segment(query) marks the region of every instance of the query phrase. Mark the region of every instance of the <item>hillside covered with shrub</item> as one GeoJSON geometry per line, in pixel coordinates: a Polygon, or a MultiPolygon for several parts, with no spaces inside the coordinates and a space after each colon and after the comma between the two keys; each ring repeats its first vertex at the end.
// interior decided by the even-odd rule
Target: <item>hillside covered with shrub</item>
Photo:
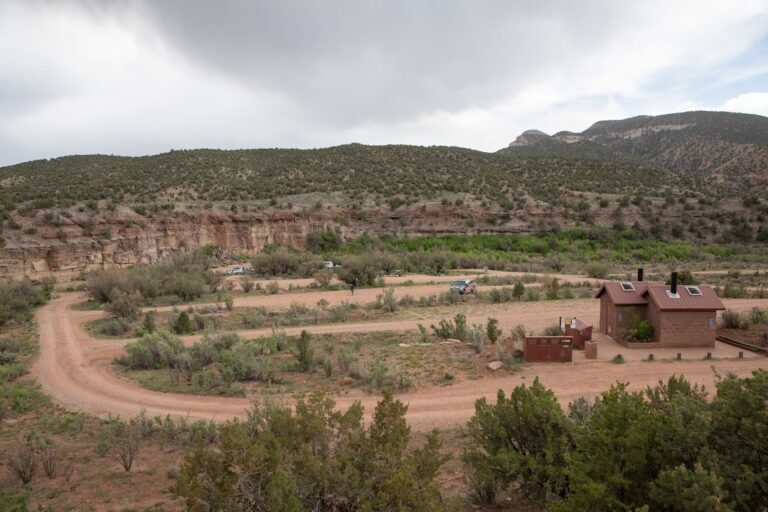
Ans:
{"type": "Polygon", "coordinates": [[[762,193],[763,158],[746,159],[745,154],[762,155],[764,117],[691,113],[597,123],[583,134],[526,132],[516,144],[495,154],[456,147],[370,146],[355,144],[319,149],[184,150],[143,157],[80,155],[41,160],[0,168],[0,274],[24,276],[66,271],[75,274],[103,266],[154,262],[176,252],[211,245],[230,255],[257,254],[269,244],[305,247],[313,233],[331,230],[344,241],[366,236],[402,238],[447,235],[556,233],[562,229],[609,229],[622,238],[629,231],[632,239],[736,245],[768,242],[768,201],[762,193]],[[735,147],[741,156],[717,167],[708,156],[713,151],[725,159],[735,147]]]}
{"type": "Polygon", "coordinates": [[[669,172],[630,164],[596,160],[536,157],[511,157],[454,147],[372,146],[353,144],[321,149],[185,150],[144,157],[128,157],[97,155],[72,156],[29,162],[0,169],[0,200],[7,208],[15,206],[28,209],[60,207],[105,200],[120,204],[164,202],[205,202],[270,200],[311,193],[341,193],[353,201],[417,201],[439,198],[445,194],[455,194],[503,204],[516,204],[525,196],[544,201],[553,200],[564,191],[621,194],[662,195],[667,192],[677,196],[699,193],[709,195],[710,191],[703,183],[673,177],[669,172]]]}
{"type": "Polygon", "coordinates": [[[542,132],[526,131],[514,142],[499,152],[506,155],[552,157],[588,157],[629,162],[668,170],[682,176],[697,176],[736,186],[744,191],[764,193],[768,188],[768,117],[738,113],[695,111],[654,116],[638,116],[626,119],[598,121],[581,133],[559,132],[550,137],[542,132]]]}

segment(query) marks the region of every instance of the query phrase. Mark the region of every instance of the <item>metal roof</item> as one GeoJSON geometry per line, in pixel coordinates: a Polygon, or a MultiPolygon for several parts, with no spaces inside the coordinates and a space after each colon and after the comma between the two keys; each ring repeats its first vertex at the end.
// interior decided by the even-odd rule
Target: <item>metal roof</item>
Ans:
{"type": "Polygon", "coordinates": [[[669,286],[659,282],[642,282],[632,281],[635,289],[630,291],[623,289],[620,282],[605,282],[598,291],[595,297],[599,298],[606,292],[613,303],[618,306],[645,305],[649,304],[649,298],[662,310],[684,310],[688,311],[707,310],[724,310],[725,308],[713,289],[707,285],[695,285],[701,291],[701,295],[693,295],[688,292],[686,285],[678,285],[678,297],[674,298],[668,294],[669,286]]]}
{"type": "Polygon", "coordinates": [[[712,288],[707,285],[695,285],[701,291],[701,295],[693,295],[687,291],[687,285],[678,285],[678,297],[674,298],[667,293],[667,286],[649,286],[643,296],[650,297],[653,302],[658,306],[660,310],[683,310],[692,311],[705,310],[709,311],[714,310],[725,310],[724,306],[712,288]]]}
{"type": "Polygon", "coordinates": [[[620,282],[604,282],[594,298],[600,298],[603,293],[607,293],[613,303],[620,306],[629,305],[647,305],[648,303],[643,294],[646,290],[648,285],[653,283],[642,281],[644,282],[632,282],[634,289],[629,291],[623,289],[620,282]]]}

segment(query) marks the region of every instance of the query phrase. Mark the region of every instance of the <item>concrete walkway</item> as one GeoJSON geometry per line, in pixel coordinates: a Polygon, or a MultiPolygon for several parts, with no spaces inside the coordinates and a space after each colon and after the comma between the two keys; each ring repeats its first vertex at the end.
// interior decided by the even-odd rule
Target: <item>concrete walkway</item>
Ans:
{"type": "MultiPolygon", "coordinates": [[[[707,353],[711,353],[713,359],[734,359],[739,357],[739,351],[743,352],[743,358],[764,358],[764,356],[717,341],[714,348],[651,348],[647,349],[641,348],[628,348],[621,345],[608,336],[596,331],[593,335],[593,340],[598,342],[598,361],[611,361],[616,355],[621,354],[626,361],[642,361],[648,359],[649,354],[653,354],[655,360],[676,360],[678,352],[682,355],[682,361],[697,361],[704,360],[707,353]]],[[[573,356],[573,364],[594,362],[596,360],[587,360],[584,355],[584,351],[574,349],[573,356]]]]}

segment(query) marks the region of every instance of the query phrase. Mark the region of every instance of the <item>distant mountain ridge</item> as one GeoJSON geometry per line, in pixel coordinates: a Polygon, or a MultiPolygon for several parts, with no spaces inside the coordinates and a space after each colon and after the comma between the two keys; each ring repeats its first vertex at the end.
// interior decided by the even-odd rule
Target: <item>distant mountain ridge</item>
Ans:
{"type": "Polygon", "coordinates": [[[747,189],[768,190],[768,118],[760,115],[720,112],[694,111],[654,116],[638,116],[626,119],[598,121],[581,133],[562,131],[550,136],[538,131],[526,131],[507,147],[498,152],[502,154],[559,157],[604,159],[643,164],[690,176],[709,178],[747,189]]]}

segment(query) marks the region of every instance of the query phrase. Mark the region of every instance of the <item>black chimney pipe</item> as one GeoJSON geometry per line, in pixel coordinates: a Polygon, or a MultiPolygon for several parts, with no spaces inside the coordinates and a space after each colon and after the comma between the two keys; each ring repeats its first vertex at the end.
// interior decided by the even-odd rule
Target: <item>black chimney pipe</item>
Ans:
{"type": "Polygon", "coordinates": [[[670,291],[673,295],[677,294],[677,272],[673,271],[671,274],[671,286],[670,291]]]}
{"type": "Polygon", "coordinates": [[[642,282],[644,278],[644,269],[642,268],[638,268],[637,271],[637,280],[638,282],[642,282]]]}

